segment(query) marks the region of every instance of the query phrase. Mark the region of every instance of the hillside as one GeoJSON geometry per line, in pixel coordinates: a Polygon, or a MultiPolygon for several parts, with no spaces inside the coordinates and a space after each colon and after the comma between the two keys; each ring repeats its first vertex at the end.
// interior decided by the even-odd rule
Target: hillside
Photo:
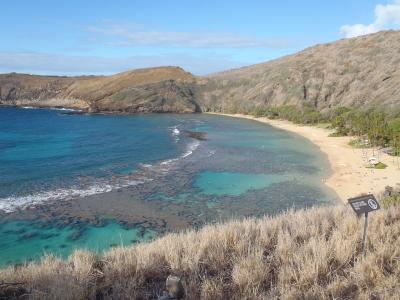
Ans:
{"type": "Polygon", "coordinates": [[[295,212],[288,212],[273,218],[249,219],[204,227],[200,230],[167,235],[152,242],[139,244],[135,246],[114,248],[101,257],[79,250],[65,262],[50,256],[37,263],[7,268],[0,271],[0,298],[10,299],[12,295],[23,295],[24,299],[156,299],[165,288],[165,281],[169,274],[180,276],[187,299],[397,299],[400,294],[400,206],[393,206],[370,215],[367,255],[363,260],[360,255],[360,243],[363,219],[357,219],[350,207],[337,206],[328,208],[316,208],[295,212]]]}
{"type": "Polygon", "coordinates": [[[90,76],[74,77],[40,76],[13,73],[0,75],[0,104],[7,105],[49,107],[63,107],[76,108],[91,112],[197,112],[198,108],[194,98],[193,85],[194,76],[176,67],[162,67],[158,68],[141,69],[108,76],[90,76]]]}
{"type": "Polygon", "coordinates": [[[206,111],[229,112],[248,112],[256,107],[278,107],[284,105],[294,105],[300,107],[306,104],[320,111],[325,111],[338,106],[367,107],[379,107],[393,114],[400,112],[400,31],[384,31],[378,33],[351,39],[346,39],[309,48],[295,54],[264,63],[197,78],[177,67],[165,67],[136,70],[108,76],[61,77],[51,76],[38,76],[12,73],[0,75],[0,105],[43,106],[58,106],[78,108],[91,112],[193,112],[206,111]]]}
{"type": "Polygon", "coordinates": [[[234,112],[247,112],[255,106],[265,106],[300,105],[308,103],[319,110],[324,110],[338,106],[378,106],[387,111],[400,111],[400,31],[386,31],[351,39],[346,39],[305,49],[299,53],[264,63],[234,70],[213,74],[201,81],[202,101],[203,110],[234,112]]]}

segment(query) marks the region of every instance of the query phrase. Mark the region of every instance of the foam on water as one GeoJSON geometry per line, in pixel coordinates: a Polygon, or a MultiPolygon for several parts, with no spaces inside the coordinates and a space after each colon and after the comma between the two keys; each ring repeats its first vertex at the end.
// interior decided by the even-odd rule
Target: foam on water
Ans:
{"type": "Polygon", "coordinates": [[[180,160],[188,157],[193,154],[193,152],[197,149],[200,144],[200,142],[196,140],[192,143],[188,145],[186,152],[183,153],[180,157],[166,160],[159,164],[164,166],[167,165],[171,165],[171,164],[180,160]]]}
{"type": "Polygon", "coordinates": [[[175,142],[179,142],[180,141],[180,137],[181,131],[177,128],[181,125],[176,125],[172,127],[170,127],[171,134],[175,141],[175,142]]]}
{"type": "Polygon", "coordinates": [[[163,161],[156,165],[142,165],[142,166],[147,168],[158,173],[160,173],[164,175],[168,174],[170,168],[174,167],[180,162],[185,159],[186,159],[191,156],[198,147],[199,147],[200,143],[199,141],[195,140],[195,141],[187,145],[186,151],[180,156],[176,158],[170,159],[163,161]]]}
{"type": "Polygon", "coordinates": [[[48,109],[52,110],[67,111],[77,112],[81,112],[83,110],[68,108],[54,108],[52,107],[48,109]]]}
{"type": "Polygon", "coordinates": [[[45,109],[52,110],[65,111],[78,112],[82,112],[82,110],[78,109],[67,108],[59,107],[53,107],[45,108],[29,106],[23,106],[20,108],[27,109],[45,109]]]}
{"type": "Polygon", "coordinates": [[[176,127],[175,127],[172,132],[174,134],[172,135],[178,136],[180,133],[179,129],[176,127]]]}
{"type": "Polygon", "coordinates": [[[13,212],[17,209],[24,208],[35,205],[40,204],[47,201],[56,200],[67,200],[71,199],[75,197],[83,197],[91,195],[109,192],[113,190],[119,189],[125,187],[132,186],[143,183],[145,181],[133,180],[124,180],[117,184],[113,184],[102,182],[85,188],[55,189],[57,190],[46,191],[30,195],[24,196],[19,196],[3,198],[0,199],[0,210],[1,210],[7,213],[13,212]]]}
{"type": "Polygon", "coordinates": [[[144,164],[140,163],[138,166],[138,171],[134,172],[127,176],[130,179],[123,178],[119,178],[113,181],[104,179],[97,182],[89,186],[77,188],[65,188],[48,191],[44,191],[39,193],[22,196],[13,196],[4,198],[0,198],[0,210],[9,213],[14,211],[20,208],[24,208],[42,203],[47,201],[58,200],[68,200],[77,197],[83,197],[108,192],[122,188],[142,184],[153,179],[148,177],[144,177],[140,171],[142,169],[148,169],[160,174],[167,174],[170,168],[176,163],[184,159],[187,159],[200,145],[200,141],[196,140],[187,145],[187,149],[180,157],[166,160],[154,165],[150,164],[144,164]]]}

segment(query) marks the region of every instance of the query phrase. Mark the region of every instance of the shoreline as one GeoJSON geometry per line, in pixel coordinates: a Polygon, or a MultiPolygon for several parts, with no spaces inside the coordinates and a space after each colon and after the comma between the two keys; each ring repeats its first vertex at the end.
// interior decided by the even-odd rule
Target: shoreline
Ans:
{"type": "MultiPolygon", "coordinates": [[[[343,203],[347,203],[347,199],[356,196],[367,193],[372,193],[376,195],[384,191],[385,186],[395,186],[400,183],[400,170],[394,161],[392,156],[384,153],[379,153],[379,160],[387,165],[387,169],[369,169],[365,167],[365,163],[363,159],[363,149],[354,148],[348,145],[352,138],[347,136],[343,137],[329,137],[327,136],[334,131],[332,130],[306,125],[298,125],[285,120],[275,120],[264,117],[255,117],[250,115],[238,114],[212,113],[206,113],[210,114],[252,120],[273,126],[273,127],[291,132],[299,135],[307,139],[316,145],[321,151],[327,155],[328,160],[331,170],[331,174],[324,183],[330,188],[334,190],[343,203]]],[[[367,153],[368,157],[372,156],[372,149],[367,149],[367,153]]]]}

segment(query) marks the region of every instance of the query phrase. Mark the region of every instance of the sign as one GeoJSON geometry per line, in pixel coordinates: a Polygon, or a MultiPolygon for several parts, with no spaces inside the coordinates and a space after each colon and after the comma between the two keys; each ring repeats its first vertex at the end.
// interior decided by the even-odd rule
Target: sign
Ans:
{"type": "Polygon", "coordinates": [[[352,198],[348,199],[349,204],[350,204],[357,216],[364,214],[365,216],[364,228],[363,232],[362,245],[362,251],[364,257],[366,254],[366,246],[365,248],[367,234],[368,220],[368,213],[374,211],[379,210],[380,206],[378,202],[375,197],[371,194],[367,195],[352,198]]]}
{"type": "Polygon", "coordinates": [[[371,194],[370,195],[366,195],[348,199],[349,204],[350,204],[354,211],[358,216],[364,214],[374,211],[379,210],[380,206],[378,202],[375,197],[371,194]]]}

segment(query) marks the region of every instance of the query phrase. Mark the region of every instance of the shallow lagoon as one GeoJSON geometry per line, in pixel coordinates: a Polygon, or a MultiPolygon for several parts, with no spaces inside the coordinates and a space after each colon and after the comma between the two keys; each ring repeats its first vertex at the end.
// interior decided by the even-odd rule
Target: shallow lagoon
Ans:
{"type": "Polygon", "coordinates": [[[0,228],[0,264],[15,263],[38,258],[45,253],[52,253],[65,257],[77,248],[87,248],[98,253],[120,244],[129,245],[171,231],[201,226],[227,219],[278,213],[285,209],[334,204],[337,196],[322,184],[322,179],[330,174],[326,157],[310,142],[300,137],[254,121],[207,115],[138,115],[132,116],[68,115],[52,110],[25,110],[8,108],[0,110],[0,207],[9,208],[9,212],[2,214],[3,223],[0,228]],[[186,131],[205,132],[206,140],[192,139],[186,131]],[[27,203],[31,208],[22,209],[27,203]]]}
{"type": "Polygon", "coordinates": [[[227,172],[213,172],[208,171],[201,173],[197,177],[194,186],[200,188],[202,193],[209,195],[227,195],[238,196],[246,192],[251,189],[260,189],[268,187],[269,185],[283,180],[281,177],[272,175],[260,174],[231,173],[227,172]]]}

